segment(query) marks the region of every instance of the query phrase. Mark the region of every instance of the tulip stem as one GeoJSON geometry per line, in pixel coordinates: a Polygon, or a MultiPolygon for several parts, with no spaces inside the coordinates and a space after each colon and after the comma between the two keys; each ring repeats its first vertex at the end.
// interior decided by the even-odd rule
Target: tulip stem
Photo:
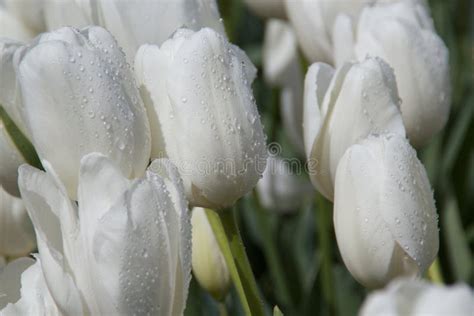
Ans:
{"type": "Polygon", "coordinates": [[[440,284],[444,284],[444,282],[440,267],[439,258],[438,259],[437,257],[428,270],[428,278],[434,283],[440,284]]]}
{"type": "Polygon", "coordinates": [[[217,211],[206,209],[206,214],[225,259],[232,279],[235,286],[245,313],[248,316],[254,315],[259,316],[264,316],[265,314],[263,305],[255,279],[246,253],[233,210],[225,210],[217,211]]]}
{"type": "Polygon", "coordinates": [[[335,315],[335,298],[334,283],[332,262],[331,243],[331,231],[330,227],[332,226],[331,213],[327,206],[326,202],[322,196],[318,195],[317,199],[316,216],[319,246],[321,254],[321,274],[320,279],[324,298],[329,307],[330,315],[335,315]]]}

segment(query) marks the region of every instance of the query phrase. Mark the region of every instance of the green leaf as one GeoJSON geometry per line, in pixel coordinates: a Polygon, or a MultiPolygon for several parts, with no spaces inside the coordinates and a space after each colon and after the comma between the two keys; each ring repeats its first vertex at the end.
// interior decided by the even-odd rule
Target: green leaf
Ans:
{"type": "Polygon", "coordinates": [[[39,158],[32,144],[16,125],[1,105],[0,106],[0,119],[3,123],[7,131],[14,143],[16,147],[23,157],[27,163],[39,169],[43,169],[39,158]]]}
{"type": "Polygon", "coordinates": [[[273,312],[273,316],[282,316],[284,315],[281,311],[278,306],[275,306],[273,312]]]}
{"type": "Polygon", "coordinates": [[[474,259],[470,253],[466,237],[461,222],[457,203],[452,197],[448,202],[442,218],[442,227],[445,231],[444,235],[448,253],[449,259],[456,281],[469,281],[472,273],[474,259]]]}

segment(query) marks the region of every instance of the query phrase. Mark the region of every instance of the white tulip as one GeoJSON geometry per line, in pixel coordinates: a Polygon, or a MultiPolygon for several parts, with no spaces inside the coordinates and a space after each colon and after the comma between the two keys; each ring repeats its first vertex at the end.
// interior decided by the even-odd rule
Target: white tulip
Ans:
{"type": "Polygon", "coordinates": [[[267,166],[262,178],[257,184],[257,189],[259,200],[264,208],[271,212],[284,213],[297,211],[306,199],[310,197],[313,192],[312,184],[303,178],[299,177],[297,172],[305,172],[301,169],[292,170],[292,166],[301,167],[298,159],[284,159],[270,155],[267,162],[267,166]]]}
{"type": "Polygon", "coordinates": [[[192,210],[192,216],[191,220],[192,228],[192,266],[193,274],[201,286],[217,300],[224,299],[229,290],[231,283],[230,274],[226,262],[207,217],[205,209],[197,207],[192,210]]]}
{"type": "Polygon", "coordinates": [[[109,30],[116,38],[118,42],[124,49],[128,60],[132,63],[136,52],[142,44],[153,44],[160,45],[172,35],[178,28],[185,27],[196,31],[204,27],[210,27],[224,35],[225,31],[220,16],[216,0],[175,0],[171,1],[153,0],[146,1],[138,0],[101,0],[87,1],[82,0],[82,7],[85,12],[89,11],[94,24],[99,25],[109,30]]]}
{"type": "Polygon", "coordinates": [[[20,59],[17,72],[21,89],[23,113],[33,143],[41,159],[49,161],[66,186],[71,197],[75,198],[80,158],[91,152],[100,152],[106,155],[116,163],[127,177],[139,177],[143,174],[150,157],[150,132],[146,112],[131,72],[122,53],[110,33],[99,27],[90,27],[80,31],[73,28],[63,28],[51,33],[46,33],[37,38],[33,44],[16,52],[14,56],[20,59]]]}
{"type": "Polygon", "coordinates": [[[44,315],[50,316],[61,315],[47,287],[43,274],[40,260],[35,261],[30,258],[21,258],[11,262],[7,266],[0,270],[0,299],[0,315],[5,316],[30,315],[44,315]]]}
{"type": "Polygon", "coordinates": [[[17,40],[27,40],[34,37],[35,33],[30,29],[17,17],[12,13],[8,11],[0,5],[0,38],[7,38],[17,40]]]}
{"type": "Polygon", "coordinates": [[[446,286],[431,284],[421,280],[397,279],[389,284],[385,289],[377,291],[369,295],[366,299],[359,313],[360,316],[372,316],[385,315],[389,316],[430,315],[440,315],[472,316],[474,311],[474,291],[465,284],[457,284],[450,286],[446,286]]]}
{"type": "Polygon", "coordinates": [[[357,17],[363,7],[370,3],[375,2],[375,0],[359,0],[337,1],[315,0],[285,0],[288,17],[294,28],[303,52],[308,60],[312,62],[320,62],[333,63],[333,53],[332,32],[336,18],[340,14],[346,14],[350,16],[357,17]]]}
{"type": "Polygon", "coordinates": [[[180,30],[160,47],[151,45],[143,45],[137,53],[135,69],[150,120],[152,135],[152,157],[166,156],[177,166],[183,179],[187,197],[192,205],[218,209],[230,206],[238,199],[253,188],[264,170],[266,159],[265,141],[262,127],[250,85],[255,75],[255,69],[243,51],[228,42],[225,37],[209,28],[196,32],[185,29],[180,30]]]}
{"type": "Polygon", "coordinates": [[[43,10],[43,3],[47,0],[5,0],[5,8],[10,12],[11,12],[19,19],[35,34],[45,31],[45,24],[43,10]]]}
{"type": "Polygon", "coordinates": [[[392,69],[382,60],[378,58],[368,58],[361,63],[346,63],[335,72],[329,65],[318,63],[314,64],[309,68],[305,80],[304,121],[304,133],[309,173],[313,184],[328,200],[333,200],[335,174],[340,159],[348,147],[364,138],[371,133],[391,132],[406,136],[401,116],[398,107],[399,99],[394,75],[392,69]]]}
{"type": "Polygon", "coordinates": [[[421,275],[426,271],[437,255],[439,243],[436,209],[430,184],[425,169],[416,156],[416,152],[404,137],[394,134],[382,134],[378,136],[370,136],[365,140],[349,148],[339,162],[336,175],[334,209],[334,222],[337,241],[344,262],[351,273],[359,282],[369,287],[381,287],[397,276],[414,276],[421,275]]]}
{"type": "Polygon", "coordinates": [[[303,116],[303,74],[299,57],[296,37],[290,25],[282,20],[271,19],[266,22],[263,49],[263,68],[266,81],[270,84],[281,88],[280,95],[280,114],[284,129],[291,142],[299,153],[304,153],[303,132],[302,124],[303,116]]]}
{"type": "Polygon", "coordinates": [[[65,188],[46,161],[47,174],[27,165],[20,167],[19,186],[24,200],[35,227],[39,252],[46,283],[54,300],[62,313],[72,315],[92,314],[97,315],[118,315],[145,314],[181,315],[185,306],[190,278],[191,262],[191,226],[182,184],[175,167],[167,159],[155,160],[149,168],[144,178],[128,180],[114,163],[104,156],[96,153],[82,157],[78,193],[78,205],[69,199],[65,188]]]}
{"type": "Polygon", "coordinates": [[[0,231],[0,256],[11,257],[17,257],[27,255],[34,249],[36,245],[33,227],[22,200],[9,194],[0,185],[0,227],[3,227],[0,231]]]}
{"type": "Polygon", "coordinates": [[[286,0],[243,0],[246,4],[251,10],[253,12],[261,17],[286,19],[286,11],[284,1],[286,0]]]}
{"type": "MultiPolygon", "coordinates": [[[[394,69],[400,96],[402,100],[401,109],[403,119],[409,139],[414,146],[421,146],[445,126],[449,115],[451,90],[449,71],[449,52],[442,40],[435,32],[428,10],[423,1],[405,0],[387,4],[382,4],[365,8],[360,16],[354,39],[345,39],[341,36],[343,44],[340,44],[338,50],[348,52],[360,61],[367,56],[379,56],[389,63],[394,69]],[[355,45],[353,51],[349,46],[353,41],[355,45]]],[[[344,56],[339,58],[341,63],[344,60],[344,56]]],[[[344,29],[339,32],[347,34],[344,29]]]]}
{"type": "Polygon", "coordinates": [[[17,184],[17,177],[18,175],[17,170],[19,166],[25,162],[23,157],[16,147],[1,120],[0,121],[0,188],[2,185],[4,189],[12,195],[19,196],[19,192],[17,184]]]}

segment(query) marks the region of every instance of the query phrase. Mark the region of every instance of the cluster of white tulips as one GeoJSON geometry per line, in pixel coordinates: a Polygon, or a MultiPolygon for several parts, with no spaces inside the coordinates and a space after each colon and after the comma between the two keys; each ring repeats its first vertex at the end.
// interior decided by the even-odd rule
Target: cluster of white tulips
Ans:
{"type": "MultiPolygon", "coordinates": [[[[239,273],[250,271],[223,240],[233,232],[229,229],[229,207],[255,188],[263,207],[284,214],[313,194],[309,181],[294,175],[282,159],[267,151],[266,139],[251,86],[258,72],[243,50],[229,42],[215,0],[0,0],[0,315],[183,315],[186,305],[192,270],[199,284],[217,300],[223,300],[233,281],[247,313],[261,315],[252,303],[252,280],[239,284],[239,273]]],[[[434,29],[427,6],[420,0],[379,1],[269,0],[247,0],[249,7],[267,19],[263,49],[264,78],[269,84],[280,89],[280,113],[285,131],[295,151],[306,160],[311,181],[319,193],[334,203],[334,227],[340,252],[348,270],[357,281],[370,288],[382,287],[397,277],[421,277],[437,257],[439,243],[436,207],[428,177],[414,149],[426,144],[447,122],[450,106],[448,50],[434,29]],[[313,65],[305,70],[299,55],[299,48],[313,65]]],[[[363,306],[362,315],[385,313],[405,315],[394,303],[400,295],[415,312],[431,311],[427,301],[448,293],[450,306],[459,305],[459,315],[472,313],[472,292],[466,287],[432,289],[429,285],[406,279],[371,297],[363,306]],[[402,293],[406,287],[411,292],[430,292],[415,302],[402,293]]]]}

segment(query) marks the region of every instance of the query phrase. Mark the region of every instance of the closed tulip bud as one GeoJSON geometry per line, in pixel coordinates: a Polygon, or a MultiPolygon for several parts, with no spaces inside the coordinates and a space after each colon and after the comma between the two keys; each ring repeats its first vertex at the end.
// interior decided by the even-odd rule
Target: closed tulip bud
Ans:
{"type": "Polygon", "coordinates": [[[259,199],[262,206],[270,212],[281,213],[287,213],[297,211],[307,198],[311,196],[314,191],[309,181],[298,176],[297,172],[302,172],[302,170],[292,170],[292,165],[299,161],[296,159],[284,159],[277,157],[269,156],[266,168],[262,178],[257,184],[257,190],[259,199]]]}
{"type": "Polygon", "coordinates": [[[46,284],[61,313],[67,315],[125,315],[136,314],[182,315],[187,297],[191,268],[191,225],[182,183],[175,167],[166,159],[154,160],[143,178],[128,180],[115,163],[99,153],[91,153],[82,158],[79,174],[78,203],[70,200],[63,185],[48,162],[44,162],[46,173],[26,165],[19,168],[19,184],[23,199],[36,231],[39,255],[46,284]]]}
{"type": "Polygon", "coordinates": [[[265,167],[266,153],[264,134],[250,85],[255,75],[255,68],[241,50],[227,41],[225,37],[209,28],[196,32],[185,29],[180,30],[160,47],[151,45],[143,45],[138,52],[135,64],[135,71],[146,106],[150,121],[152,133],[152,157],[166,156],[177,166],[183,179],[187,197],[192,205],[217,209],[229,206],[255,186],[265,167]]]}
{"type": "Polygon", "coordinates": [[[271,18],[275,18],[286,19],[286,11],[284,1],[286,0],[244,0],[245,3],[251,11],[258,15],[262,17],[271,18]]]}
{"type": "Polygon", "coordinates": [[[0,227],[3,227],[0,231],[0,256],[13,257],[26,256],[34,249],[36,245],[33,227],[22,200],[9,194],[0,185],[0,227]]]}
{"type": "Polygon", "coordinates": [[[286,8],[289,19],[294,28],[303,52],[310,62],[323,62],[333,64],[333,44],[331,36],[336,18],[339,14],[345,14],[355,17],[359,14],[361,9],[369,3],[376,0],[324,1],[326,0],[285,0],[286,8]]]}
{"type": "Polygon", "coordinates": [[[0,292],[3,296],[0,296],[0,313],[4,316],[27,315],[45,315],[52,316],[61,315],[49,291],[44,278],[42,270],[40,259],[35,260],[23,257],[15,260],[9,263],[2,270],[0,266],[0,292]]]}
{"type": "Polygon", "coordinates": [[[193,273],[201,286],[217,300],[224,299],[230,287],[231,283],[230,274],[223,255],[212,229],[207,218],[205,209],[197,207],[192,210],[192,216],[191,220],[192,228],[192,267],[193,273]]]}
{"type": "Polygon", "coordinates": [[[350,147],[341,159],[336,173],[334,209],[334,223],[338,246],[345,264],[353,276],[361,283],[368,287],[380,287],[399,276],[420,276],[425,272],[437,255],[439,243],[436,209],[430,184],[424,167],[416,157],[416,153],[405,138],[395,134],[382,134],[378,136],[370,136],[365,140],[350,147]]]}
{"type": "MultiPolygon", "coordinates": [[[[355,38],[350,40],[346,39],[342,35],[338,50],[342,51],[351,52],[350,44],[354,42],[353,56],[360,61],[367,56],[378,56],[384,59],[394,70],[401,99],[401,111],[408,138],[413,145],[418,147],[426,143],[430,138],[444,127],[449,116],[451,97],[451,88],[449,72],[449,52],[442,40],[436,33],[427,8],[422,1],[413,1],[405,0],[392,3],[382,3],[378,5],[365,8],[360,16],[355,33],[355,38]]],[[[339,32],[347,34],[343,29],[339,32]]],[[[340,57],[342,63],[344,58],[340,57]]]]}
{"type": "Polygon", "coordinates": [[[19,166],[25,162],[23,157],[13,142],[5,128],[1,120],[0,121],[0,162],[1,160],[0,169],[0,186],[12,195],[19,196],[19,192],[17,184],[17,170],[19,166]]]}
{"type": "Polygon", "coordinates": [[[318,63],[312,65],[309,69],[305,78],[304,123],[304,136],[309,172],[313,185],[327,198],[333,201],[335,173],[340,159],[348,147],[372,133],[391,132],[406,136],[398,105],[399,101],[395,79],[392,69],[379,58],[368,58],[362,62],[358,63],[346,63],[335,72],[329,65],[318,63]]]}
{"type": "Polygon", "coordinates": [[[449,286],[436,285],[420,280],[399,279],[390,283],[385,289],[374,292],[367,297],[359,313],[360,316],[367,316],[390,315],[394,316],[415,315],[443,315],[472,316],[474,309],[474,291],[467,285],[461,283],[449,286]]]}
{"type": "Polygon", "coordinates": [[[20,84],[23,106],[22,110],[29,133],[40,158],[48,161],[64,183],[71,197],[76,197],[79,162],[84,155],[93,152],[103,153],[115,162],[128,178],[142,176],[150,158],[150,131],[145,109],[134,81],[132,72],[126,64],[125,58],[110,33],[99,27],[90,27],[80,31],[73,28],[63,28],[51,33],[46,33],[37,38],[33,44],[16,52],[15,58],[20,59],[17,72],[20,84]]]}
{"type": "Polygon", "coordinates": [[[281,88],[280,95],[280,114],[285,132],[292,144],[298,152],[303,155],[304,151],[302,119],[303,121],[303,72],[300,63],[296,37],[290,25],[282,20],[270,19],[266,24],[263,51],[263,65],[265,80],[270,84],[281,88]]]}

